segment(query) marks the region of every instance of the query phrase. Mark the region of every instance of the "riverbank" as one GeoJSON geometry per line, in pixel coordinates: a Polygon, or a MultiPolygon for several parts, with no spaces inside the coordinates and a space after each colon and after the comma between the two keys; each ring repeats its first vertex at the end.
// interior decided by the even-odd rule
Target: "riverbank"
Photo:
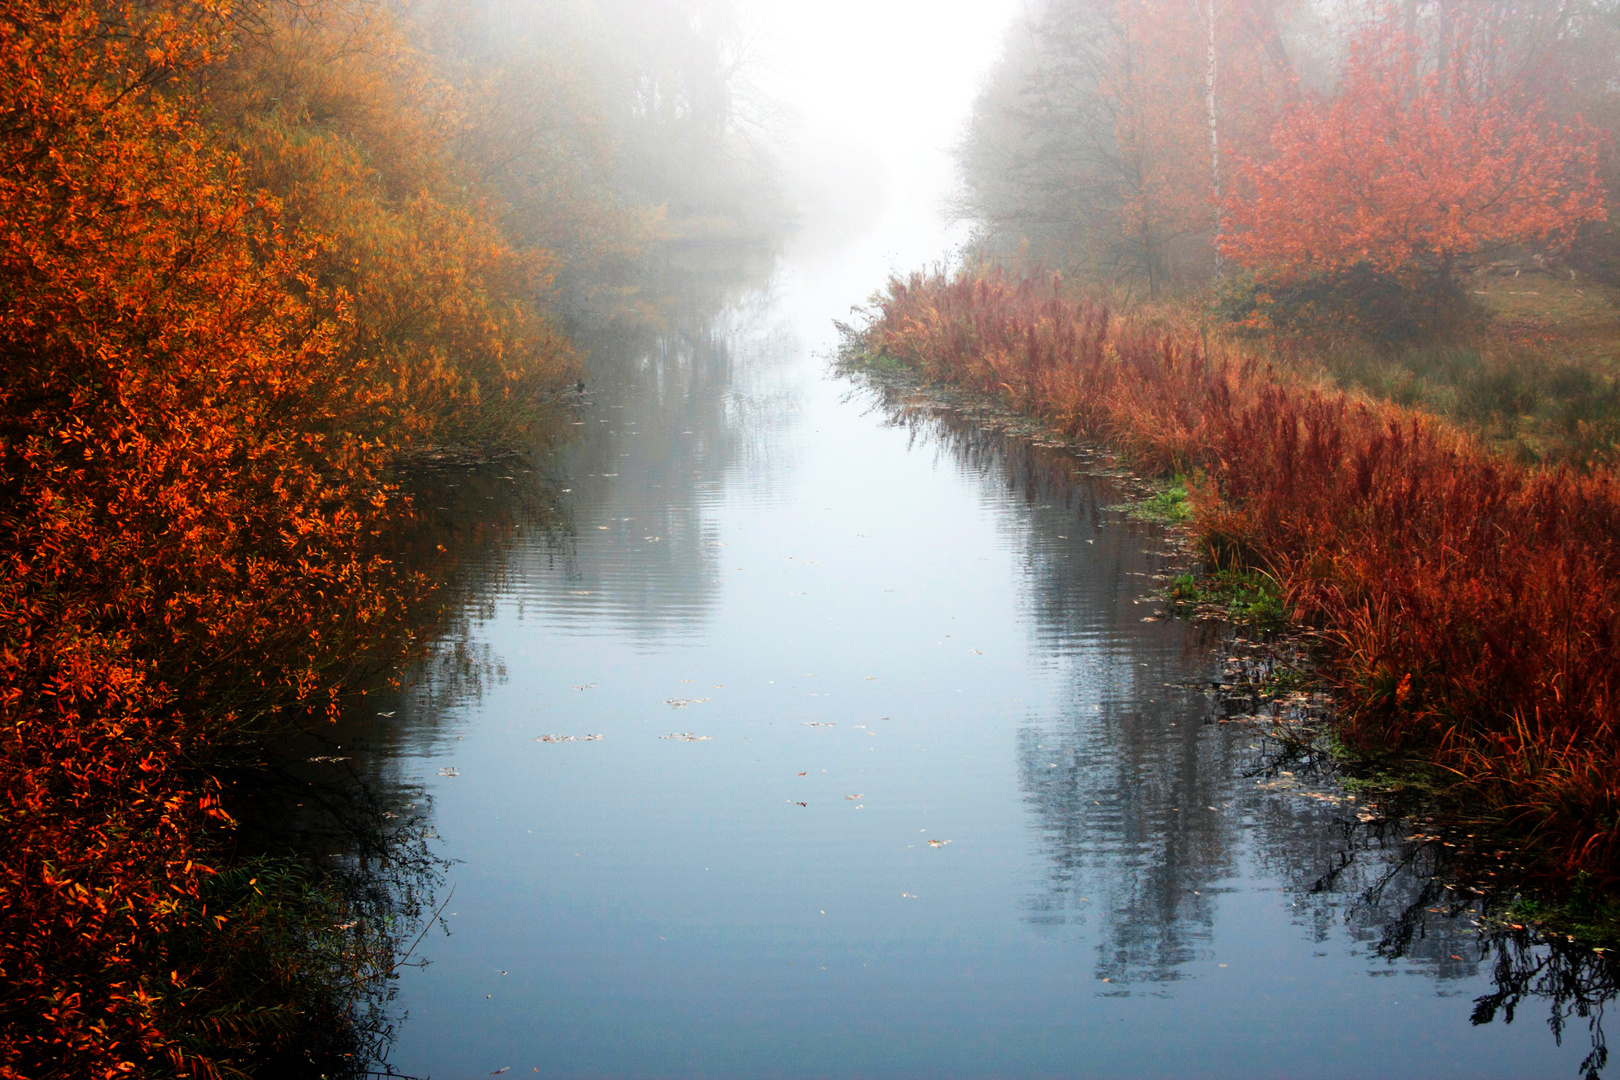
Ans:
{"type": "Polygon", "coordinates": [[[1612,884],[1617,852],[1614,685],[1620,669],[1620,581],[1615,574],[1620,491],[1608,473],[1581,476],[1505,462],[1438,418],[1307,382],[1269,363],[1258,350],[1206,340],[1196,328],[1117,316],[1100,305],[1069,298],[1055,281],[1013,281],[989,273],[893,280],[855,341],[866,361],[989,393],[1065,434],[1101,440],[1147,471],[1189,474],[1193,527],[1213,569],[1263,570],[1275,580],[1290,616],[1321,629],[1323,668],[1338,704],[1337,734],[1347,748],[1390,771],[1423,776],[1436,797],[1467,804],[1510,831],[1544,872],[1612,884]]]}
{"type": "Polygon", "coordinates": [[[1552,875],[1534,852],[1523,851],[1523,837],[1498,815],[1486,815],[1434,779],[1432,768],[1349,747],[1339,736],[1334,694],[1324,680],[1320,632],[1287,618],[1273,579],[1260,570],[1207,569],[1183,479],[1145,476],[1099,442],[1065,433],[1027,413],[1015,412],[1002,398],[955,384],[930,382],[892,363],[873,363],[858,347],[843,354],[838,370],[875,392],[892,422],[909,424],[916,417],[951,416],[961,423],[1062,456],[1088,476],[1105,477],[1129,497],[1108,509],[1161,528],[1171,563],[1140,602],[1153,612],[1146,622],[1170,617],[1224,627],[1219,635],[1220,675],[1199,687],[1211,703],[1205,725],[1229,725],[1264,740],[1257,784],[1281,798],[1309,798],[1340,807],[1346,829],[1404,849],[1404,860],[1425,866],[1432,893],[1382,929],[1390,956],[1402,953],[1401,937],[1435,911],[1467,909],[1483,948],[1500,950],[1499,997],[1506,1001],[1552,970],[1561,989],[1539,984],[1535,993],[1596,1002],[1613,982],[1612,955],[1620,943],[1620,914],[1613,897],[1586,874],[1552,875]]]}

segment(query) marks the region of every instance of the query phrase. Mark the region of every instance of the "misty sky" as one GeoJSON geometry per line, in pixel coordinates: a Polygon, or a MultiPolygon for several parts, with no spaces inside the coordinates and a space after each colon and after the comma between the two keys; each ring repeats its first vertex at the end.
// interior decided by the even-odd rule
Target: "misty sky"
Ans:
{"type": "Polygon", "coordinates": [[[1005,29],[1025,0],[739,0],[739,8],[763,30],[753,81],[796,114],[800,152],[838,159],[821,163],[834,180],[864,158],[883,169],[888,193],[935,208],[951,179],[947,150],[960,136],[976,89],[1000,50],[1005,29]]]}

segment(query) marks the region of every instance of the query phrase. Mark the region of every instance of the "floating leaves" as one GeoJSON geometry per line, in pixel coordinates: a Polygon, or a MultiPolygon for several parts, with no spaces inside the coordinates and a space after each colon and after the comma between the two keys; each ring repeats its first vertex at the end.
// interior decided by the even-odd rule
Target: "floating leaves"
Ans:
{"type": "Polygon", "coordinates": [[[442,777],[454,778],[460,776],[459,768],[447,766],[440,769],[438,775],[442,777]]]}
{"type": "Polygon", "coordinates": [[[670,740],[694,742],[699,741],[711,741],[712,737],[706,736],[702,736],[689,732],[682,733],[672,733],[660,736],[659,738],[665,740],[670,740]]]}
{"type": "Polygon", "coordinates": [[[598,687],[599,683],[590,683],[592,684],[574,685],[571,689],[578,691],[583,691],[593,689],[598,687]]]}
{"type": "Polygon", "coordinates": [[[706,702],[710,699],[704,698],[675,699],[677,698],[665,699],[663,703],[677,709],[682,709],[692,705],[706,702]]]}
{"type": "Polygon", "coordinates": [[[553,734],[545,734],[537,737],[530,741],[545,743],[585,742],[602,740],[604,736],[600,734],[575,735],[553,734]]]}
{"type": "Polygon", "coordinates": [[[949,840],[943,840],[931,839],[926,842],[932,848],[941,848],[953,842],[949,840]]]}

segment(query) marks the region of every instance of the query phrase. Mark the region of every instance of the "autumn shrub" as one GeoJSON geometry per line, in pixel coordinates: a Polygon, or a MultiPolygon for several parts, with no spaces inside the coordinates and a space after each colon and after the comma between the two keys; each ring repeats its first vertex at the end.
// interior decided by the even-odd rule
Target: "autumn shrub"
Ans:
{"type": "Polygon", "coordinates": [[[1451,310],[1461,310],[1457,273],[1515,245],[1567,247],[1581,229],[1606,219],[1605,192],[1598,172],[1601,136],[1577,117],[1553,116],[1530,78],[1503,78],[1494,68],[1492,31],[1475,13],[1461,13],[1446,26],[1437,61],[1430,44],[1411,28],[1407,10],[1390,6],[1352,37],[1343,72],[1332,94],[1306,95],[1272,128],[1270,153],[1249,155],[1227,196],[1218,249],[1260,282],[1253,317],[1336,307],[1352,314],[1375,336],[1402,336],[1415,315],[1418,328],[1451,310]],[[1429,317],[1406,294],[1430,297],[1429,317]]]}
{"type": "Polygon", "coordinates": [[[281,224],[313,240],[307,271],[326,294],[344,300],[348,322],[345,349],[371,368],[380,399],[373,413],[393,437],[428,443],[516,444],[535,417],[532,401],[553,395],[578,373],[571,344],[540,307],[550,293],[556,258],[544,250],[514,243],[502,226],[503,208],[455,146],[489,104],[479,89],[452,86],[391,10],[378,4],[329,4],[268,6],[253,33],[240,35],[228,61],[212,72],[209,116],[219,136],[241,161],[247,182],[276,196],[281,224]]]}
{"type": "Polygon", "coordinates": [[[1253,354],[1221,345],[1209,351],[1194,327],[1151,326],[1070,296],[1052,279],[1009,280],[992,271],[891,279],[862,338],[864,350],[930,379],[954,382],[996,395],[1074,435],[1107,441],[1150,470],[1203,473],[1205,483],[1194,495],[1196,525],[1220,566],[1261,569],[1277,582],[1289,612],[1321,625],[1331,646],[1325,669],[1339,691],[1343,737],[1363,751],[1425,762],[1450,778],[1472,806],[1520,829],[1550,866],[1614,879],[1620,847],[1620,731],[1620,485],[1611,473],[1534,469],[1499,458],[1434,416],[1298,381],[1253,354]]]}
{"type": "Polygon", "coordinates": [[[399,107],[375,139],[322,121],[305,98],[244,108],[225,73],[246,62],[245,33],[285,33],[274,10],[195,0],[5,0],[0,22],[0,442],[0,882],[0,1077],[220,1076],[242,1062],[231,1047],[298,1041],[300,1009],[227,1017],[231,966],[266,941],[216,889],[232,818],[208,766],[220,749],[287,717],[331,709],[341,688],[401,653],[406,612],[432,585],[384,557],[386,532],[409,507],[386,478],[398,451],[428,440],[519,438],[547,393],[574,375],[572,351],[537,306],[548,257],[504,242],[481,194],[462,190],[421,112],[399,107]]]}

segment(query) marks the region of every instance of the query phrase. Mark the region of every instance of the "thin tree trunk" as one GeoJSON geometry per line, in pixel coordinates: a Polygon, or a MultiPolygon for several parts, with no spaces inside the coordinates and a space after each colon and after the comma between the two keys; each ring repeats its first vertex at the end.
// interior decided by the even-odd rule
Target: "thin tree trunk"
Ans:
{"type": "MultiPolygon", "coordinates": [[[[1207,29],[1206,81],[1206,102],[1211,171],[1211,188],[1213,197],[1215,220],[1214,234],[1219,235],[1222,197],[1219,150],[1219,133],[1217,103],[1218,54],[1217,45],[1217,11],[1216,0],[1207,0],[1208,6],[1205,20],[1207,29]]],[[[1215,263],[1217,274],[1221,269],[1222,260],[1218,245],[1215,249],[1215,263]]]]}

